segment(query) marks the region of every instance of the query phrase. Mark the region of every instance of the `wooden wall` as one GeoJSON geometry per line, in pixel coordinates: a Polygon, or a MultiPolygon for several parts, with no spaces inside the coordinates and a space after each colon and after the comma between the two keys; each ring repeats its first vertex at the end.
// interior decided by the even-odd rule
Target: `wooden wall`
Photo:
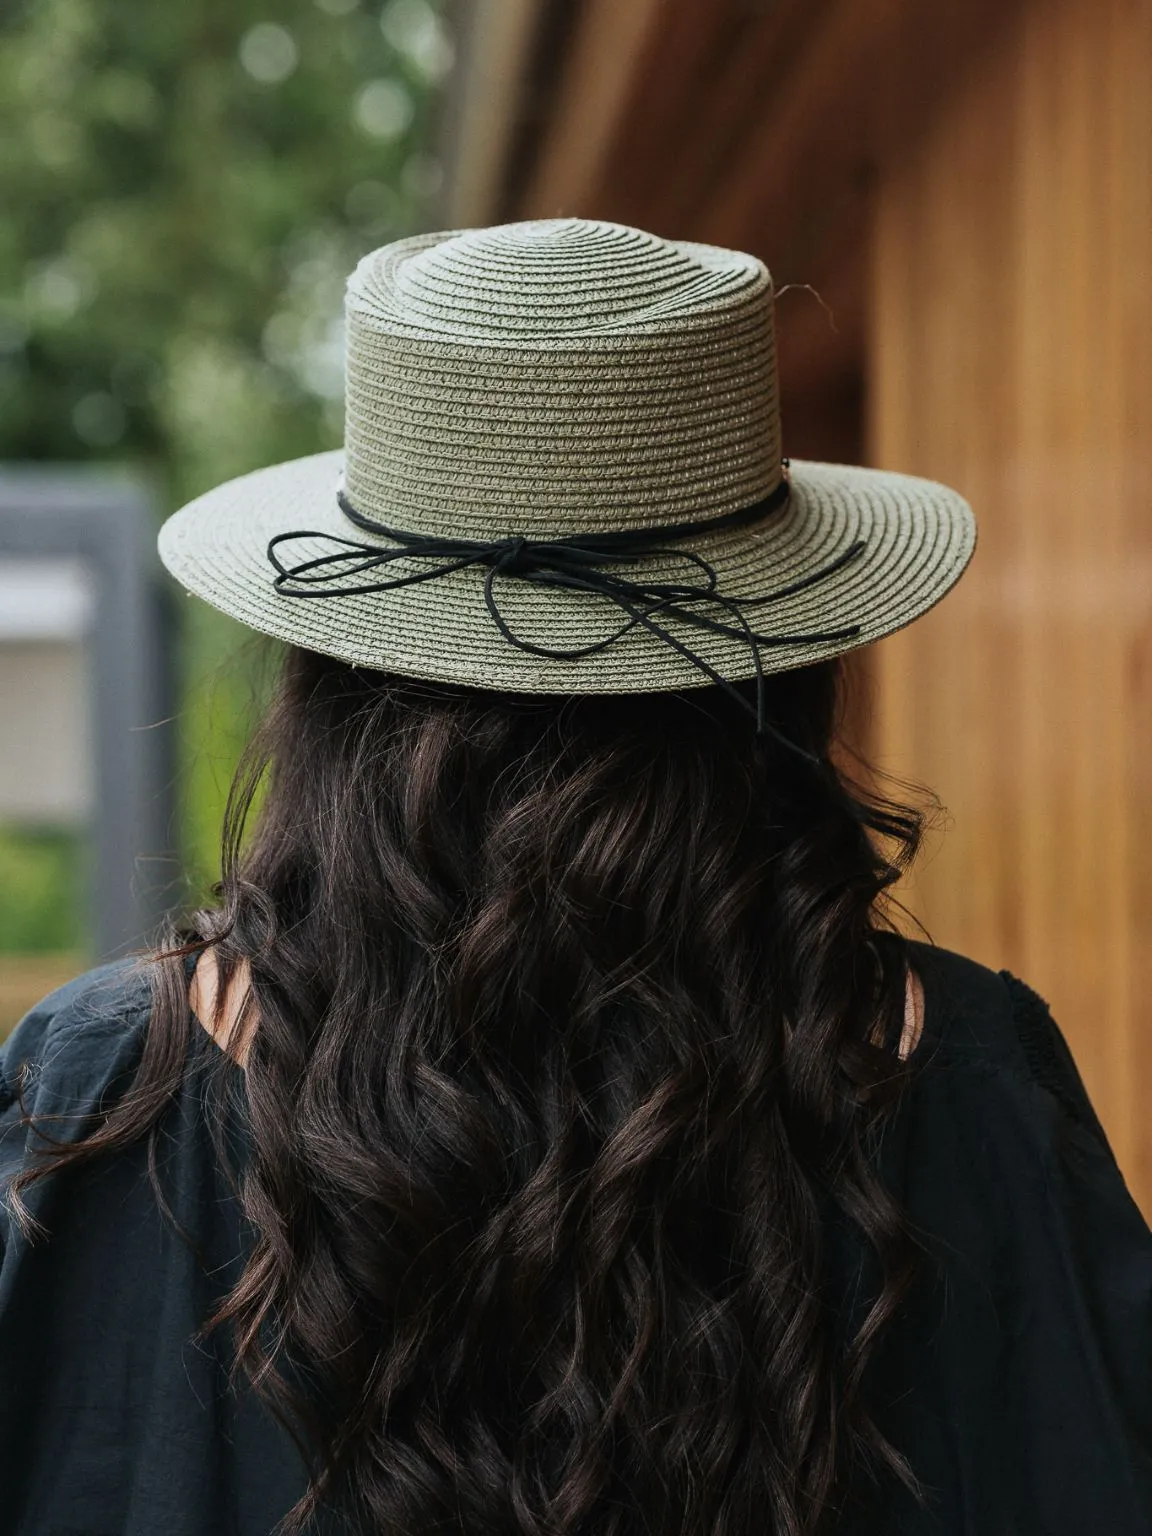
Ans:
{"type": "Polygon", "coordinates": [[[535,122],[499,218],[585,214],[756,251],[781,283],[813,283],[835,311],[836,327],[802,290],[778,305],[785,440],[794,457],[854,458],[955,483],[974,503],[981,528],[976,559],[955,593],[911,629],[861,653],[876,705],[869,746],[889,770],[937,789],[951,816],[905,896],[939,943],[1019,973],[1052,1002],[1137,1197],[1152,1218],[1152,455],[1152,0],[711,0],[707,7],[682,0],[586,0],[552,93],[553,118],[535,122]]]}
{"type": "Polygon", "coordinates": [[[928,782],[945,800],[953,823],[909,893],[937,942],[1018,972],[1047,997],[1070,1042],[1135,1195],[1152,1215],[1152,142],[1152,0],[1034,0],[928,122],[901,84],[924,56],[925,38],[911,25],[889,59],[868,352],[869,453],[874,463],[949,481],[971,498],[981,526],[978,550],[967,576],[939,610],[874,649],[879,712],[873,745],[885,766],[928,782]]]}

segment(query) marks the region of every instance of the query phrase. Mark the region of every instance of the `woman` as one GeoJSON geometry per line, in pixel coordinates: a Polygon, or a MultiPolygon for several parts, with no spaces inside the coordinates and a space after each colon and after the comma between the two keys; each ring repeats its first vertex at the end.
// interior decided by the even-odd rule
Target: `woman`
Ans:
{"type": "Polygon", "coordinates": [[[919,819],[854,777],[840,727],[843,653],[916,619],[960,577],[974,545],[971,511],[953,491],[902,475],[781,460],[769,275],[753,257],[587,220],[554,220],[401,241],[367,257],[349,283],[346,447],[219,486],[167,522],[160,553],[185,587],[286,644],[280,688],[237,778],[227,812],[220,898],[153,956],[100,968],[46,999],[13,1034],[1,1059],[0,1159],[8,1189],[0,1286],[0,1457],[7,1531],[183,1536],[280,1532],[769,1533],[1146,1533],[1152,1529],[1152,1235],[1132,1203],[1057,1025],[1026,984],[892,931],[883,898],[917,850],[919,819]]]}

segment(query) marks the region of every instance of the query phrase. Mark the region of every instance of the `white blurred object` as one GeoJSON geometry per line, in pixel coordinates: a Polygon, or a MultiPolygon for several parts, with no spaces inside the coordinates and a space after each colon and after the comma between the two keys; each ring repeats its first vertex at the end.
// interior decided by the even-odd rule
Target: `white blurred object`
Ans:
{"type": "Polygon", "coordinates": [[[93,740],[90,704],[88,643],[95,612],[95,587],[86,562],[75,558],[7,556],[0,558],[0,819],[24,822],[79,823],[93,813],[93,740]]]}
{"type": "Polygon", "coordinates": [[[21,557],[0,557],[0,641],[77,640],[87,635],[93,619],[95,595],[91,576],[85,560],[35,556],[21,557]]]}

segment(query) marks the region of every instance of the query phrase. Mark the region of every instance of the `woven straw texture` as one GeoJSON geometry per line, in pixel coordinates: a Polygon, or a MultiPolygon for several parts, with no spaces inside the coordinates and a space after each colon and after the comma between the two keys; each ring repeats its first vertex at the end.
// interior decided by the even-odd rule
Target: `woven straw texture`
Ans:
{"type": "Polygon", "coordinates": [[[367,515],[417,530],[453,531],[470,538],[517,531],[564,533],[595,527],[637,526],[735,508],[757,500],[780,479],[780,455],[771,280],[761,263],[739,252],[667,242],[625,227],[572,219],[499,226],[449,237],[425,234],[366,256],[349,283],[347,311],[346,467],[348,496],[367,515]]]}
{"type": "MultiPolygon", "coordinates": [[[[217,487],[170,517],[160,534],[160,557],[184,587],[259,631],[351,661],[427,678],[529,692],[642,691],[696,686],[708,680],[669,644],[638,627],[599,654],[570,661],[527,654],[500,635],[483,601],[484,570],[473,567],[392,592],[305,598],[276,591],[266,545],[279,532],[311,530],[292,550],[293,561],[333,552],[323,535],[375,542],[345,518],[335,500],[339,483],[360,513],[401,529],[482,539],[642,527],[729,513],[770,493],[782,476],[771,279],[761,262],[744,253],[657,237],[601,221],[562,219],[425,235],[395,243],[365,257],[347,285],[346,447],[255,472],[217,487]]],[[[864,551],[840,571],[803,592],[748,612],[754,628],[766,635],[815,633],[859,623],[855,639],[761,648],[765,671],[786,669],[871,641],[910,622],[943,596],[963,572],[975,545],[974,519],[962,497],[935,482],[860,468],[792,461],[787,505],[760,523],[698,537],[683,545],[711,562],[728,597],[762,597],[821,568],[859,539],[864,551]]],[[[497,579],[501,611],[525,641],[554,648],[584,646],[619,629],[623,614],[604,596],[547,589],[503,575],[497,579]]],[[[736,679],[756,670],[748,642],[680,625],[670,616],[666,625],[723,676],[736,679]]],[[[685,565],[656,556],[627,574],[684,580],[685,565]]],[[[407,557],[386,569],[391,577],[422,568],[407,557]]]]}

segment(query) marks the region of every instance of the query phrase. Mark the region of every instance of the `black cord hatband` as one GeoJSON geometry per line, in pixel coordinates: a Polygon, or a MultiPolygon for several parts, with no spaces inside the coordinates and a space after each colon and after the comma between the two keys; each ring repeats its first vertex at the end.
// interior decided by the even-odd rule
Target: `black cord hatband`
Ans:
{"type": "Polygon", "coordinates": [[[760,648],[842,641],[859,635],[859,624],[812,634],[763,635],[752,629],[742,610],[781,601],[834,575],[858,556],[864,546],[859,539],[828,564],[793,583],[762,596],[738,599],[718,592],[715,567],[694,551],[664,547],[667,542],[758,522],[785,505],[791,490],[786,477],[770,494],[753,504],[716,517],[651,527],[546,537],[513,536],[487,541],[401,530],[364,516],[338,491],[338,503],[350,523],[392,542],[391,547],[363,543],[320,531],[299,530],[276,535],[268,542],[267,555],[276,572],[274,587],[287,596],[315,598],[382,592],[427,581],[475,564],[487,567],[484,583],[485,604],[497,629],[510,644],[530,654],[557,659],[577,659],[601,652],[638,625],[650,631],[748,708],[747,702],[731,683],[653,617],[665,613],[691,626],[749,642],[757,681],[757,732],[772,731],[766,722],[760,648]],[[587,592],[615,602],[627,620],[608,637],[577,647],[550,647],[525,640],[512,631],[497,604],[496,577],[507,576],[552,589],[587,592]],[[601,566],[637,564],[658,556],[688,561],[704,578],[696,583],[629,579],[601,566]],[[287,567],[276,552],[281,544],[301,538],[326,540],[343,548],[287,567]],[[403,558],[435,562],[425,570],[350,585],[346,582],[403,558]],[[699,604],[722,608],[731,623],[695,610],[699,604]]]}

